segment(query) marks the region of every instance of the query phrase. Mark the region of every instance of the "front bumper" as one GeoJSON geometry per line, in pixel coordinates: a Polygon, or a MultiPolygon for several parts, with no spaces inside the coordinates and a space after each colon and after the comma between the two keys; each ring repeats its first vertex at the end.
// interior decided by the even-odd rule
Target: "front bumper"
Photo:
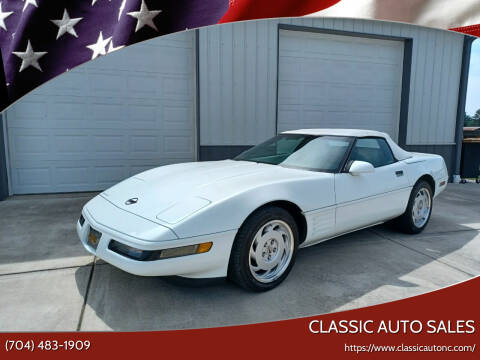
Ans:
{"type": "MultiPolygon", "coordinates": [[[[114,230],[98,222],[89,210],[85,208],[82,212],[85,221],[82,226],[77,220],[77,233],[86,250],[103,260],[125,271],[136,275],[149,276],[167,276],[176,275],[191,278],[203,278],[226,277],[231,248],[237,231],[235,230],[219,233],[188,238],[164,241],[145,241],[114,230]],[[152,261],[140,261],[125,257],[109,249],[108,246],[111,239],[142,250],[159,250],[197,244],[205,242],[213,242],[212,247],[208,252],[204,253],[152,261]],[[91,227],[102,234],[95,250],[88,242],[88,236],[91,227]]],[[[131,214],[130,222],[137,222],[140,229],[146,220],[131,214]]]]}

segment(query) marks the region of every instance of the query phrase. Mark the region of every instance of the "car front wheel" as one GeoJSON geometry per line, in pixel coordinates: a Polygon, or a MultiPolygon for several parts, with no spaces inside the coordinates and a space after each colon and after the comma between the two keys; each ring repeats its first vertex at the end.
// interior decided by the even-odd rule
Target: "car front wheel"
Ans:
{"type": "Polygon", "coordinates": [[[239,285],[247,289],[257,291],[264,291],[272,289],[285,279],[293,266],[298,245],[298,229],[295,221],[288,211],[278,207],[271,206],[258,210],[248,218],[239,230],[232,249],[229,266],[229,278],[239,285]]]}
{"type": "Polygon", "coordinates": [[[424,230],[430,219],[433,205],[433,192],[429,183],[422,180],[414,184],[405,213],[396,220],[396,224],[400,231],[412,234],[417,234],[424,230]]]}

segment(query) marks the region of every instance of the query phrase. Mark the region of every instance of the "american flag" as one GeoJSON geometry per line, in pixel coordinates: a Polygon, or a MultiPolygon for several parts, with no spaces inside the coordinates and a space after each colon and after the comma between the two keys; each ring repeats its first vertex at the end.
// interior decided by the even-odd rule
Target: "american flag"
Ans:
{"type": "MultiPolygon", "coordinates": [[[[112,52],[134,43],[170,33],[218,23],[251,19],[288,16],[300,16],[335,7],[353,0],[180,0],[0,0],[0,50],[3,63],[0,67],[0,111],[33,89],[60,74],[88,61],[112,52]]],[[[362,8],[376,8],[385,0],[355,0],[355,4],[363,3],[362,8]]],[[[473,34],[480,35],[480,25],[456,30],[473,34]]],[[[356,16],[350,12],[347,16],[356,16]]]]}
{"type": "Polygon", "coordinates": [[[9,1],[3,0],[0,4],[0,46],[5,76],[5,85],[7,90],[3,97],[3,108],[46,81],[83,63],[117,50],[131,44],[165,34],[183,30],[217,23],[228,9],[228,0],[205,0],[201,1],[183,0],[165,0],[161,1],[147,0],[13,0],[9,1]]]}

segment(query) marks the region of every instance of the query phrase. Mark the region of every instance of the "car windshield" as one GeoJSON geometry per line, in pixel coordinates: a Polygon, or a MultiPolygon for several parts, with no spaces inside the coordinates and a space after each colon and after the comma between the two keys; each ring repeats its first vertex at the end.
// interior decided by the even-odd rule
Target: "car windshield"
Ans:
{"type": "Polygon", "coordinates": [[[337,172],[339,169],[353,138],[337,136],[320,136],[297,134],[281,134],[240,154],[233,160],[244,161],[249,161],[270,164],[316,171],[329,172],[337,172]]]}

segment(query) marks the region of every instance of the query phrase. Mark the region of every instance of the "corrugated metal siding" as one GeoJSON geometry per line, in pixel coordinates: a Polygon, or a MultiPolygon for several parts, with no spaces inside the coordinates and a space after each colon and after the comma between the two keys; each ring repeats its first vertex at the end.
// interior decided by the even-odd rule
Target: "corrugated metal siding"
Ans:
{"type": "Polygon", "coordinates": [[[267,20],[230,24],[200,29],[200,111],[201,145],[251,145],[275,134],[276,104],[278,23],[371,34],[413,38],[413,47],[407,134],[407,144],[454,144],[456,112],[460,75],[463,35],[445,31],[404,24],[357,19],[313,18],[267,20]]]}
{"type": "Polygon", "coordinates": [[[200,30],[199,48],[200,62],[200,139],[201,145],[251,145],[256,144],[272,136],[275,132],[276,104],[276,83],[277,29],[272,23],[264,21],[257,22],[238,23],[205,28],[200,30]]]}

